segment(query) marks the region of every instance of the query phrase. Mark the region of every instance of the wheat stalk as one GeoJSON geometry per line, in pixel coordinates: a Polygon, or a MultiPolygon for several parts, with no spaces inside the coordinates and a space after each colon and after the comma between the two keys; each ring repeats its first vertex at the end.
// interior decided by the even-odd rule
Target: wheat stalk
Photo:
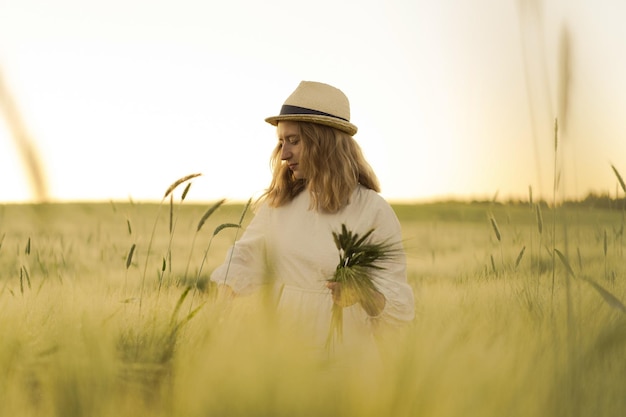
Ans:
{"type": "Polygon", "coordinates": [[[177,180],[169,186],[164,195],[163,199],[167,198],[179,185],[185,182],[202,175],[201,173],[193,173],[195,174],[190,174],[181,178],[177,180]]]}
{"type": "MultiPolygon", "coordinates": [[[[198,234],[201,230],[207,219],[220,207],[221,207],[226,200],[225,199],[221,199],[209,207],[209,208],[203,215],[197,225],[191,245],[190,253],[188,259],[184,275],[186,281],[190,264],[192,255],[194,251],[196,239],[198,234]]],[[[194,287],[197,289],[199,278],[199,273],[195,280],[194,287]]],[[[204,263],[208,251],[207,247],[202,263],[204,263]]],[[[192,304],[193,302],[193,294],[192,296],[192,304]]],[[[200,268],[202,268],[202,264],[200,268]]],[[[210,248],[210,242],[209,245],[210,248]]]]}
{"type": "Polygon", "coordinates": [[[607,290],[595,281],[588,277],[582,276],[577,276],[574,271],[565,255],[560,251],[558,249],[554,249],[555,253],[558,257],[566,269],[568,274],[585,282],[592,286],[610,307],[614,308],[622,313],[626,314],[626,306],[613,294],[607,290]]]}
{"type": "Polygon", "coordinates": [[[621,187],[623,192],[626,193],[626,185],[622,177],[617,169],[614,165],[611,165],[611,167],[614,172],[621,187]]]}
{"type": "MultiPolygon", "coordinates": [[[[349,230],[346,225],[342,223],[340,232],[331,232],[339,254],[339,261],[334,274],[327,282],[340,283],[341,298],[346,299],[350,302],[355,301],[366,302],[371,301],[372,293],[376,288],[371,273],[371,269],[383,269],[379,262],[390,259],[395,255],[396,249],[395,244],[388,242],[371,242],[369,239],[375,229],[371,229],[362,236],[349,230]]],[[[341,342],[343,335],[343,307],[333,301],[330,327],[325,346],[330,350],[334,340],[341,342]]]]}
{"type": "Polygon", "coordinates": [[[141,317],[141,313],[143,304],[143,295],[145,287],[145,282],[151,250],[160,214],[160,211],[165,200],[179,185],[203,174],[198,173],[194,173],[183,177],[177,180],[168,187],[158,207],[158,211],[153,226],[151,234],[146,253],[146,257],[142,274],[139,301],[139,306],[138,313],[141,317]]]}

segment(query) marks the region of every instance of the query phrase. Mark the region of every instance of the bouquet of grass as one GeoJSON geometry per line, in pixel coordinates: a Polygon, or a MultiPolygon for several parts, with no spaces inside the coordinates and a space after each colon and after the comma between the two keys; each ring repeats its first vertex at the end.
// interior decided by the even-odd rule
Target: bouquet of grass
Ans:
{"type": "Polygon", "coordinates": [[[342,224],[340,233],[336,232],[332,233],[336,246],[339,252],[339,262],[334,274],[327,282],[338,283],[342,305],[333,302],[329,334],[325,345],[330,348],[335,340],[341,342],[343,337],[343,308],[358,302],[367,310],[367,306],[375,305],[375,297],[378,292],[371,274],[373,270],[383,269],[379,262],[389,259],[393,256],[396,249],[395,245],[388,242],[369,242],[369,238],[375,229],[370,230],[362,236],[349,230],[342,224]]]}

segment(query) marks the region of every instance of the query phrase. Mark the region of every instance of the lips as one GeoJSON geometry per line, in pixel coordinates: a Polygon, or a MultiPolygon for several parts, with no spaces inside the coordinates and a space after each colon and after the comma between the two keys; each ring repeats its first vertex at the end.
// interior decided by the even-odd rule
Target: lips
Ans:
{"type": "Polygon", "coordinates": [[[288,164],[288,166],[292,171],[296,169],[298,165],[297,163],[292,163],[294,164],[288,164]]]}

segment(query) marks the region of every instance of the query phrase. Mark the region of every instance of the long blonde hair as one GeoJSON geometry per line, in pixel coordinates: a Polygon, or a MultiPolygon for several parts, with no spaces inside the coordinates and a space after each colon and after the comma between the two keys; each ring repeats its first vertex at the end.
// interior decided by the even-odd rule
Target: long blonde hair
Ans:
{"type": "Polygon", "coordinates": [[[360,147],[353,137],[337,129],[319,124],[304,122],[297,122],[303,146],[301,155],[298,162],[306,175],[307,179],[297,179],[285,163],[281,159],[281,144],[278,143],[271,156],[270,163],[273,173],[272,181],[263,196],[272,207],[278,207],[286,204],[295,198],[303,190],[308,189],[311,197],[311,208],[322,212],[335,213],[348,204],[351,195],[358,184],[380,193],[379,182],[371,166],[365,159],[360,147]]]}

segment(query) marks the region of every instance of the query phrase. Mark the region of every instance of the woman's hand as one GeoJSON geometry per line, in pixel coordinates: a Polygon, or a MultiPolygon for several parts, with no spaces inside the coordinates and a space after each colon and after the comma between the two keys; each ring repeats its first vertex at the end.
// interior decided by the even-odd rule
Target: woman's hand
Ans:
{"type": "Polygon", "coordinates": [[[331,291],[333,302],[343,308],[348,307],[359,302],[369,316],[376,316],[380,314],[385,307],[386,301],[383,294],[374,289],[371,290],[359,296],[356,291],[345,290],[339,282],[327,282],[326,285],[331,291]]]}

